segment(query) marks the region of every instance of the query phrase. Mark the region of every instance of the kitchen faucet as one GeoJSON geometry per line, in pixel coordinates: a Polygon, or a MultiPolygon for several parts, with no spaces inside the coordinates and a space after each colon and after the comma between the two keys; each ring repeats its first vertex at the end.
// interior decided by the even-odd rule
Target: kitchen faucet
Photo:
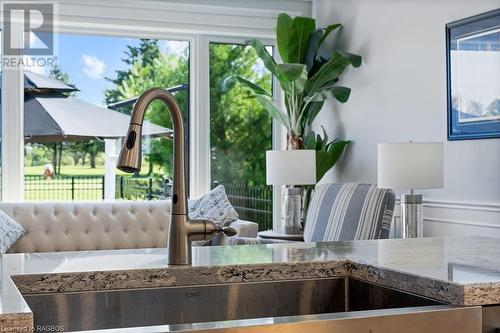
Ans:
{"type": "Polygon", "coordinates": [[[230,227],[218,227],[210,220],[191,220],[188,215],[187,198],[185,184],[184,125],[180,108],[174,97],[166,90],[159,88],[152,88],[145,91],[136,101],[131,117],[128,131],[118,159],[117,168],[128,173],[135,173],[140,171],[142,162],[141,139],[142,125],[147,108],[151,102],[158,99],[164,103],[171,114],[173,126],[173,163],[172,206],[170,218],[167,252],[168,252],[168,265],[191,265],[191,251],[192,241],[210,240],[216,233],[221,233],[228,237],[236,235],[236,230],[230,227]]]}

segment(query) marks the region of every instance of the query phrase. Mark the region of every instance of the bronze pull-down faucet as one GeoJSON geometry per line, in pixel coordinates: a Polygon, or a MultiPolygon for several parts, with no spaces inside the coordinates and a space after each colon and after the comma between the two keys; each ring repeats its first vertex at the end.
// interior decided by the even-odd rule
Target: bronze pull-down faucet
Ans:
{"type": "Polygon", "coordinates": [[[168,91],[158,88],[153,88],[145,91],[136,101],[131,117],[128,131],[118,159],[117,168],[125,172],[132,173],[139,172],[141,168],[142,157],[141,146],[141,135],[144,116],[148,106],[153,101],[158,99],[164,103],[171,114],[174,132],[173,141],[173,179],[172,206],[169,226],[168,245],[168,265],[186,265],[191,264],[191,242],[198,240],[209,240],[217,233],[222,233],[227,236],[232,236],[236,235],[236,230],[229,227],[224,228],[218,227],[210,220],[190,220],[188,216],[187,196],[185,186],[184,132],[184,125],[181,111],[175,99],[168,91]]]}

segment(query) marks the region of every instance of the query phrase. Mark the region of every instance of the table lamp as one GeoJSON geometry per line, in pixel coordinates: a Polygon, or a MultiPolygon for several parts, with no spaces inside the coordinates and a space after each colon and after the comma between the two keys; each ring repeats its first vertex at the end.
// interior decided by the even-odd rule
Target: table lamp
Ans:
{"type": "Polygon", "coordinates": [[[401,215],[402,235],[404,238],[423,237],[423,199],[422,194],[416,194],[414,189],[422,189],[443,188],[443,143],[378,143],[378,187],[382,188],[401,189],[409,189],[409,193],[402,194],[401,199],[401,215]]]}
{"type": "Polygon", "coordinates": [[[300,187],[294,187],[294,185],[308,185],[316,183],[316,150],[273,150],[266,152],[266,181],[268,185],[287,185],[284,192],[283,201],[284,211],[282,217],[283,222],[281,232],[289,234],[298,234],[302,232],[301,221],[303,197],[303,189],[300,187]]]}

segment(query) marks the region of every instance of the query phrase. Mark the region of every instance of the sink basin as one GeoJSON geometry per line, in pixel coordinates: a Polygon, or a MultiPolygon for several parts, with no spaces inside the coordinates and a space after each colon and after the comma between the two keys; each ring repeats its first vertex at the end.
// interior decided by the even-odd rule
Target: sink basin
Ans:
{"type": "MultiPolygon", "coordinates": [[[[324,279],[244,283],[124,290],[82,292],[74,293],[34,294],[24,296],[34,315],[35,327],[57,327],[70,331],[114,329],[124,333],[123,327],[159,327],[153,332],[186,331],[204,331],[210,327],[210,332],[241,332],[244,327],[250,328],[261,327],[254,332],[265,332],[264,326],[271,324],[311,323],[316,320],[326,322],[337,320],[337,324],[350,318],[368,318],[403,314],[444,313],[439,320],[446,320],[446,315],[454,314],[448,320],[455,320],[460,325],[460,319],[464,314],[452,312],[466,309],[441,305],[436,301],[415,295],[349,278],[330,278],[324,279]]],[[[461,332],[474,332],[465,330],[463,325],[461,332]]],[[[296,332],[304,331],[303,327],[296,332]]],[[[312,328],[308,332],[316,332],[312,328]]]]}

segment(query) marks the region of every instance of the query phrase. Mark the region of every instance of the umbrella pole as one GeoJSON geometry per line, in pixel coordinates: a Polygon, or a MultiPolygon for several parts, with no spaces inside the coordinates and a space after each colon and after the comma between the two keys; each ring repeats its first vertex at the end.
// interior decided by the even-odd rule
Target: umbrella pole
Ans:
{"type": "Polygon", "coordinates": [[[62,141],[59,145],[58,163],[57,166],[57,174],[60,174],[61,167],[62,155],[63,149],[63,145],[62,141]]]}
{"type": "Polygon", "coordinates": [[[57,143],[54,143],[53,146],[53,152],[52,163],[54,170],[54,174],[56,175],[58,174],[57,167],[57,143]]]}

